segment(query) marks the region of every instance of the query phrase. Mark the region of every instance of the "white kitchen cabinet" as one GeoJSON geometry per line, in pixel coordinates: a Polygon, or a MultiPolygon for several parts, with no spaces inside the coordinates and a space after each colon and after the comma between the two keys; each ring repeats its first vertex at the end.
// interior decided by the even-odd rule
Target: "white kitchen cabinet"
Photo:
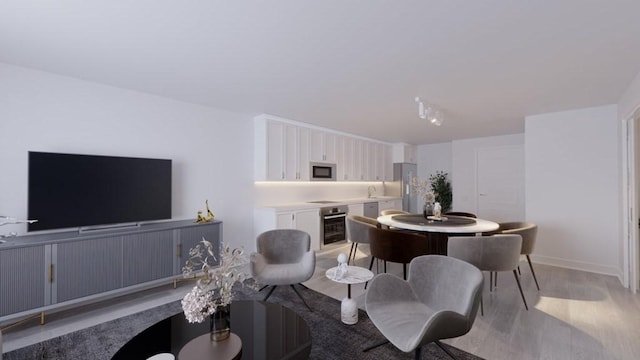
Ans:
{"type": "Polygon", "coordinates": [[[351,215],[364,216],[364,205],[363,203],[360,203],[356,204],[349,204],[348,207],[348,215],[351,215]]]}
{"type": "Polygon", "coordinates": [[[300,180],[309,180],[308,129],[299,127],[295,125],[261,117],[255,119],[255,179],[276,181],[281,180],[293,181],[300,180]]]}
{"type": "Polygon", "coordinates": [[[392,162],[394,155],[394,147],[388,144],[309,127],[303,124],[269,115],[262,114],[254,119],[254,162],[255,181],[310,181],[310,162],[316,162],[336,164],[336,181],[393,181],[392,162]]]}
{"type": "Polygon", "coordinates": [[[364,159],[363,155],[364,149],[364,140],[354,138],[353,141],[352,171],[354,176],[351,180],[360,181],[365,180],[363,161],[364,159]]]}
{"type": "Polygon", "coordinates": [[[285,157],[284,159],[285,151],[285,125],[282,123],[272,121],[268,121],[266,124],[266,180],[285,180],[285,157]]]}
{"type": "Polygon", "coordinates": [[[311,245],[314,250],[320,250],[320,221],[319,208],[279,211],[273,208],[260,208],[255,210],[254,221],[254,225],[256,232],[256,236],[265,231],[276,229],[297,229],[309,233],[311,240],[311,245]]]}
{"type": "Polygon", "coordinates": [[[285,139],[283,152],[284,172],[283,180],[291,181],[302,180],[309,180],[309,149],[308,144],[309,130],[289,124],[284,124],[284,139],[285,139]]]}
{"type": "Polygon", "coordinates": [[[393,181],[393,148],[392,146],[387,144],[383,144],[384,162],[384,181],[393,181]]]}
{"type": "Polygon", "coordinates": [[[332,163],[336,163],[336,152],[337,134],[326,132],[319,130],[310,130],[309,149],[309,157],[310,161],[332,163]]]}
{"type": "Polygon", "coordinates": [[[402,201],[399,199],[387,199],[385,200],[380,200],[378,203],[378,211],[381,212],[384,210],[402,210],[402,201]]]}
{"type": "Polygon", "coordinates": [[[342,181],[349,181],[357,179],[354,172],[354,163],[353,159],[354,149],[354,138],[347,136],[339,136],[337,140],[337,158],[337,180],[342,181]]]}

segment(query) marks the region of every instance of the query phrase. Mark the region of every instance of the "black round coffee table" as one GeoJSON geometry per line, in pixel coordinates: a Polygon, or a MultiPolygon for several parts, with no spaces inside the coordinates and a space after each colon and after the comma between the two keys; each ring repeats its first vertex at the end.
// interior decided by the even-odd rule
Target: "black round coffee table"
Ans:
{"type": "MultiPolygon", "coordinates": [[[[291,359],[307,359],[311,349],[311,333],[304,319],[291,310],[278,304],[256,301],[248,301],[241,300],[232,302],[230,307],[231,331],[240,337],[242,343],[241,358],[260,360],[291,359]]],[[[159,322],[144,330],[129,341],[114,355],[113,360],[136,359],[145,359],[159,353],[172,353],[178,360],[178,355],[184,345],[204,334],[209,334],[209,322],[189,324],[182,312],[159,322]]]]}

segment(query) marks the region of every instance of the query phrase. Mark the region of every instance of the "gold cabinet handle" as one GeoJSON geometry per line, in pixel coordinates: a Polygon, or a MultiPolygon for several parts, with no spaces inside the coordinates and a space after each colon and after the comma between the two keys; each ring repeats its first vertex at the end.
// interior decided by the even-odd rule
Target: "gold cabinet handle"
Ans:
{"type": "Polygon", "coordinates": [[[49,282],[52,283],[54,282],[54,265],[50,263],[48,273],[49,282]]]}

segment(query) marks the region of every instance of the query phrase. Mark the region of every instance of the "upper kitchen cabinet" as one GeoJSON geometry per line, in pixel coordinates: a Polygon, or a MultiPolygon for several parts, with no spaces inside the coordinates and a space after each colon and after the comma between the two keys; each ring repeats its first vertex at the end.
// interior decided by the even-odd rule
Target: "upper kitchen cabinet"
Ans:
{"type": "Polygon", "coordinates": [[[336,155],[337,134],[326,132],[319,130],[310,130],[309,149],[309,160],[316,162],[337,163],[336,155]]]}
{"type": "Polygon", "coordinates": [[[295,125],[260,116],[255,119],[255,131],[254,135],[255,145],[255,154],[254,175],[256,180],[268,180],[275,181],[286,180],[290,181],[303,180],[309,180],[309,169],[308,146],[309,130],[295,125]]]}
{"type": "Polygon", "coordinates": [[[254,119],[255,162],[254,166],[255,180],[260,181],[310,181],[310,162],[336,164],[336,181],[392,181],[392,161],[395,157],[395,148],[388,144],[330,131],[310,127],[303,124],[269,115],[263,114],[254,119]]]}

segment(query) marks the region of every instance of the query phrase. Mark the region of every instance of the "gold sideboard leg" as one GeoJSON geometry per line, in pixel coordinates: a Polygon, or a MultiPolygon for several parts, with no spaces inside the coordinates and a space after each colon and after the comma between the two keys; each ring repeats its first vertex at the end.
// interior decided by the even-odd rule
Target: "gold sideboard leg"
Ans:
{"type": "Polygon", "coordinates": [[[44,325],[45,323],[45,313],[43,310],[40,315],[40,325],[44,325]]]}

